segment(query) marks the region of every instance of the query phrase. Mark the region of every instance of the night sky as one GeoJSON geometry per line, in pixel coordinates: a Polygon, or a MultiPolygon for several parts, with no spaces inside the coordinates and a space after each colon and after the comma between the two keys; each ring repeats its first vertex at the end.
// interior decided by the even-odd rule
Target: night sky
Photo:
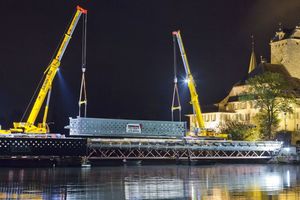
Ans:
{"type": "MultiPolygon", "coordinates": [[[[279,26],[280,21],[284,27],[292,28],[300,23],[300,0],[274,0],[264,1],[252,0],[202,1],[196,0],[192,1],[160,0],[143,1],[139,0],[115,0],[73,1],[51,0],[46,1],[30,0],[25,1],[13,0],[0,0],[1,13],[0,50],[1,54],[0,73],[1,88],[0,111],[0,123],[5,128],[9,128],[13,121],[19,121],[44,71],[49,63],[78,4],[88,10],[87,51],[87,70],[86,74],[88,98],[88,117],[158,120],[171,120],[170,110],[173,88],[173,50],[172,31],[180,29],[191,69],[197,84],[201,106],[216,103],[226,96],[233,84],[243,77],[247,73],[251,50],[251,33],[255,38],[255,50],[258,61],[261,55],[269,61],[270,50],[269,43],[279,26]]],[[[78,102],[81,77],[81,56],[82,20],[80,20],[62,60],[60,74],[55,78],[50,106],[49,121],[55,123],[49,126],[54,131],[64,132],[63,127],[68,124],[68,117],[76,117],[78,113],[78,102]]],[[[179,86],[184,115],[191,112],[190,98],[187,86],[180,82],[179,86]]],[[[178,76],[180,81],[185,76],[181,60],[178,54],[178,76]]]]}

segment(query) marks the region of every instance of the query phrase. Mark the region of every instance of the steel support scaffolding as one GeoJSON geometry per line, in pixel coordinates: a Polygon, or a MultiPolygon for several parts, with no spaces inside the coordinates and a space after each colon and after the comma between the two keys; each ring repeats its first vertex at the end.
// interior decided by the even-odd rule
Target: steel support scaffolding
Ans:
{"type": "Polygon", "coordinates": [[[122,159],[135,160],[149,160],[153,159],[170,160],[197,160],[236,159],[271,159],[272,157],[277,155],[281,148],[282,144],[279,142],[245,142],[237,141],[233,142],[221,141],[205,141],[189,142],[177,140],[162,141],[148,140],[109,140],[93,139],[88,142],[88,154],[87,159],[114,160],[122,159]]]}

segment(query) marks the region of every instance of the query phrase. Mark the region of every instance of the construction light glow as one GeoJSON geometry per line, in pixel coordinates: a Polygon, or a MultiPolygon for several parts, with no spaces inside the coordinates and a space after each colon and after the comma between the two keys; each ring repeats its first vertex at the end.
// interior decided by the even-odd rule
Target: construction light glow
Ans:
{"type": "Polygon", "coordinates": [[[184,83],[188,84],[189,83],[189,79],[187,78],[185,78],[184,81],[184,83]]]}

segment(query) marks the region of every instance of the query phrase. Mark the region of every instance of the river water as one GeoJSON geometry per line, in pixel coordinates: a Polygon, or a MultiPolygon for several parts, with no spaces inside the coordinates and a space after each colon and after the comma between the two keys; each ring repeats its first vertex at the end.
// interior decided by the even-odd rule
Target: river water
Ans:
{"type": "Polygon", "coordinates": [[[180,165],[159,165],[137,166],[125,166],[77,168],[0,168],[0,199],[101,199],[105,200],[114,199],[169,199],[234,200],[242,200],[246,199],[261,200],[259,199],[278,200],[288,199],[295,200],[300,199],[300,165],[248,164],[218,164],[214,165],[200,165],[196,166],[180,165]]]}

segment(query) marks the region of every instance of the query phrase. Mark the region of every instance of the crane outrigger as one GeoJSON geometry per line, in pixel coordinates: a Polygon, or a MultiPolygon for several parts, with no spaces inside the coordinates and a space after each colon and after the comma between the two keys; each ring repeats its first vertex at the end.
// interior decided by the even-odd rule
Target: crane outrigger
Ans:
{"type": "Polygon", "coordinates": [[[52,83],[61,63],[61,60],[67,47],[73,33],[80,18],[82,14],[86,15],[88,11],[79,6],[77,6],[76,11],[67,30],[55,56],[52,60],[49,65],[44,72],[45,78],[43,83],[35,100],[34,104],[28,117],[26,122],[14,122],[13,127],[8,130],[0,130],[0,134],[21,133],[38,134],[42,134],[50,132],[48,126],[46,122],[47,118],[52,83]],[[35,124],[37,117],[40,112],[42,106],[47,95],[48,95],[46,104],[42,123],[40,123],[36,126],[35,124]]]}

